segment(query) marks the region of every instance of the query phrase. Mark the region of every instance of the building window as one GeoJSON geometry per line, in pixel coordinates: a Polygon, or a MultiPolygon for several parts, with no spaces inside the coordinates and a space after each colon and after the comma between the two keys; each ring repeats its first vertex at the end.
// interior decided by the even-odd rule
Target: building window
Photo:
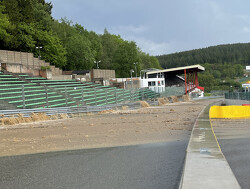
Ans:
{"type": "Polygon", "coordinates": [[[155,81],[151,81],[153,82],[148,82],[148,86],[150,87],[151,86],[155,86],[156,85],[155,81]]]}
{"type": "Polygon", "coordinates": [[[162,85],[164,85],[164,81],[161,81],[162,85]]]}

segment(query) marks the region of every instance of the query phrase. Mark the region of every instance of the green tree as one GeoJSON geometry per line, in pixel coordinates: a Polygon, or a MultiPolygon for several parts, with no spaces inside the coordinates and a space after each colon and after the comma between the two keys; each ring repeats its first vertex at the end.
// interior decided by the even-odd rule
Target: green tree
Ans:
{"type": "Polygon", "coordinates": [[[199,85],[204,87],[205,88],[205,92],[210,92],[213,88],[215,86],[216,82],[213,76],[214,75],[212,75],[208,73],[202,73],[204,74],[200,74],[198,75],[199,81],[199,85]]]}
{"type": "Polygon", "coordinates": [[[78,35],[73,35],[69,40],[67,44],[67,56],[68,62],[66,68],[68,70],[77,70],[92,69],[94,65],[94,56],[92,56],[91,50],[90,46],[89,41],[85,40],[82,36],[78,35]]]}
{"type": "Polygon", "coordinates": [[[130,75],[130,70],[133,69],[134,69],[134,63],[139,61],[139,58],[136,44],[133,42],[124,41],[123,43],[119,44],[119,45],[114,55],[112,65],[113,69],[117,70],[116,71],[116,76],[119,77],[129,77],[130,75]]]}
{"type": "Polygon", "coordinates": [[[0,1],[0,39],[1,43],[0,44],[0,48],[3,49],[8,46],[11,46],[11,42],[13,39],[13,37],[10,32],[13,28],[13,27],[6,14],[3,14],[5,8],[0,1]]]}
{"type": "Polygon", "coordinates": [[[104,33],[101,37],[102,48],[102,52],[101,63],[100,67],[106,69],[112,69],[112,67],[113,57],[117,49],[119,44],[118,45],[118,40],[115,39],[114,35],[111,35],[105,28],[104,33]]]}
{"type": "Polygon", "coordinates": [[[158,59],[156,57],[150,56],[150,55],[140,51],[139,54],[141,65],[141,69],[146,69],[151,68],[162,69],[162,68],[159,63],[158,59]]]}

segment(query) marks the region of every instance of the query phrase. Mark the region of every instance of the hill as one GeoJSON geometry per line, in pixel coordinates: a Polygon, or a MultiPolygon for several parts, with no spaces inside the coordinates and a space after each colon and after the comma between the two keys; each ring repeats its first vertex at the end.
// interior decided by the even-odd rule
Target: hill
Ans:
{"type": "Polygon", "coordinates": [[[250,65],[250,43],[239,43],[235,44],[228,44],[208,47],[206,48],[198,49],[171,54],[158,56],[155,57],[159,60],[161,66],[164,68],[168,68],[184,66],[199,64],[205,67],[206,69],[205,73],[199,74],[200,79],[200,85],[204,86],[206,91],[208,92],[212,90],[229,90],[238,89],[242,86],[234,79],[243,77],[244,69],[246,65],[250,65]]]}
{"type": "Polygon", "coordinates": [[[166,55],[156,56],[160,63],[163,68],[168,68],[198,64],[203,64],[207,63],[214,64],[223,64],[227,63],[232,64],[240,64],[244,66],[246,65],[250,65],[250,43],[239,43],[235,44],[228,44],[215,46],[187,51],[176,53],[166,55]]]}

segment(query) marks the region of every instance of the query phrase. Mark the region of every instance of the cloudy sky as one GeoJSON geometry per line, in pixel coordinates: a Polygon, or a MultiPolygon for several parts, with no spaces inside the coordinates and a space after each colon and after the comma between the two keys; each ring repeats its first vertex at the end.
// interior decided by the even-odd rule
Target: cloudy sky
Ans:
{"type": "Polygon", "coordinates": [[[166,54],[221,44],[250,42],[250,0],[156,0],[45,0],[49,2],[52,1],[53,7],[53,17],[59,19],[63,17],[83,25],[85,29],[95,31],[101,35],[106,27],[111,34],[119,34],[123,39],[135,41],[140,48],[151,55],[157,55],[166,54]]]}

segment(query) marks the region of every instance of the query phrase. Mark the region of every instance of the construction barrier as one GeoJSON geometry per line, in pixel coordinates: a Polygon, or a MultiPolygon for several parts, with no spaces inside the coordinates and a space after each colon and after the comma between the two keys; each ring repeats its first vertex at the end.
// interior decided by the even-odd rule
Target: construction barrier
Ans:
{"type": "Polygon", "coordinates": [[[250,106],[211,106],[209,114],[210,118],[226,118],[230,119],[245,118],[250,118],[250,106]]]}

